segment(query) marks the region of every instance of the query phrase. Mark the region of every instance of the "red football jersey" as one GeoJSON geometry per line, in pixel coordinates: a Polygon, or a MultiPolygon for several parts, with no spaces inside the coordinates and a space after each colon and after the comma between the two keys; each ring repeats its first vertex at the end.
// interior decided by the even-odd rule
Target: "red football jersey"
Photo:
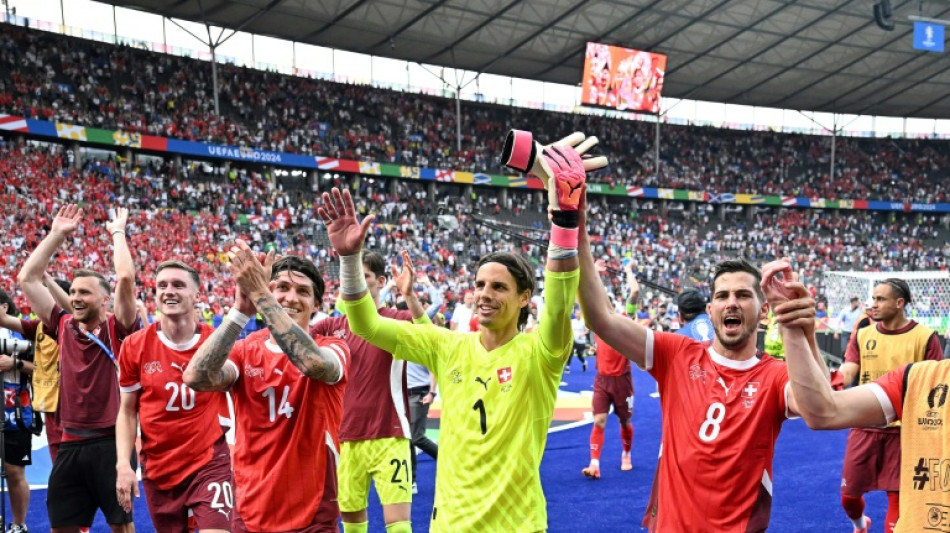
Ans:
{"type": "Polygon", "coordinates": [[[619,376],[631,372],[631,367],[630,360],[626,358],[616,350],[596,335],[594,336],[596,347],[596,366],[598,374],[606,376],[619,376]]]}
{"type": "Polygon", "coordinates": [[[652,343],[647,340],[646,369],[657,379],[662,409],[662,456],[658,470],[658,496],[657,531],[695,531],[746,532],[764,531],[768,525],[771,505],[772,463],[775,443],[787,414],[786,389],[789,381],[785,364],[763,354],[746,361],[732,361],[712,351],[708,343],[701,343],[679,334],[652,332],[652,343]]]}
{"type": "Polygon", "coordinates": [[[315,336],[316,345],[334,350],[344,370],[340,381],[332,385],[305,377],[270,339],[267,329],[255,332],[234,345],[228,363],[236,368],[238,377],[230,389],[235,411],[236,442],[232,454],[237,510],[250,531],[285,531],[307,527],[318,517],[323,521],[333,521],[339,516],[335,476],[339,446],[338,434],[343,410],[343,397],[350,351],[342,340],[330,337],[315,336]]]}
{"type": "Polygon", "coordinates": [[[183,371],[202,343],[213,333],[214,329],[205,323],[196,324],[195,336],[190,342],[177,347],[161,333],[159,322],[131,335],[123,342],[119,362],[120,374],[119,383],[122,393],[140,392],[139,403],[139,419],[141,427],[143,475],[164,490],[173,488],[199,470],[211,460],[213,445],[224,433],[220,416],[229,413],[225,393],[197,393],[183,383],[183,371]]]}
{"type": "MultiPolygon", "coordinates": [[[[882,388],[887,398],[889,399],[895,415],[895,420],[901,420],[903,412],[904,384],[910,365],[905,365],[889,372],[872,383],[882,388]]],[[[882,405],[886,413],[887,411],[886,406],[882,405]]]]}
{"type": "MultiPolygon", "coordinates": [[[[394,360],[391,354],[373,345],[350,331],[346,316],[323,319],[312,327],[311,334],[336,337],[344,340],[350,349],[351,359],[344,403],[343,419],[340,430],[340,441],[357,441],[393,437],[410,438],[408,398],[406,379],[406,361],[394,360]]],[[[379,309],[380,316],[412,322],[411,312],[383,307],[379,309]]]]}

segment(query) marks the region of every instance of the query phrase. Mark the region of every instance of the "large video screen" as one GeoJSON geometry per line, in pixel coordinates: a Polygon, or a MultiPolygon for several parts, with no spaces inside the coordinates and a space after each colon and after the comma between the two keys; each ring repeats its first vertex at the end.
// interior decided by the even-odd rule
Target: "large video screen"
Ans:
{"type": "Polygon", "coordinates": [[[582,105],[606,107],[624,111],[632,111],[658,114],[660,110],[660,101],[667,61],[666,55],[589,42],[586,50],[582,84],[582,105]]]}

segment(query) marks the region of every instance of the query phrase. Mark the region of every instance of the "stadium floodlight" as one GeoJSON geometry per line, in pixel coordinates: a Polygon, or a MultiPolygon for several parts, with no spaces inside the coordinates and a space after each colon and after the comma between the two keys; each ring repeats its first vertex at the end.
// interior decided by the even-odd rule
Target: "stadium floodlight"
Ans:
{"type": "Polygon", "coordinates": [[[874,4],[874,16],[876,24],[881,28],[887,31],[893,31],[895,27],[894,23],[889,20],[893,14],[890,0],[878,0],[880,1],[874,4]]]}

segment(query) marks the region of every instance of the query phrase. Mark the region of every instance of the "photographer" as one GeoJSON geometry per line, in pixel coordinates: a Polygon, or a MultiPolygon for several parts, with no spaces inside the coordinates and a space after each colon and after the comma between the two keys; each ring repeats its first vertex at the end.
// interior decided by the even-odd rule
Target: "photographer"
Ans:
{"type": "MultiPolygon", "coordinates": [[[[25,466],[30,465],[32,445],[31,438],[32,413],[30,393],[30,379],[33,369],[33,352],[29,342],[17,337],[12,330],[0,328],[0,371],[2,371],[5,400],[5,420],[3,430],[3,466],[7,480],[13,519],[7,533],[22,533],[28,531],[25,522],[30,496],[30,488],[25,476],[25,466]]],[[[17,316],[18,311],[13,301],[4,291],[0,290],[0,315],[17,316]]]]}

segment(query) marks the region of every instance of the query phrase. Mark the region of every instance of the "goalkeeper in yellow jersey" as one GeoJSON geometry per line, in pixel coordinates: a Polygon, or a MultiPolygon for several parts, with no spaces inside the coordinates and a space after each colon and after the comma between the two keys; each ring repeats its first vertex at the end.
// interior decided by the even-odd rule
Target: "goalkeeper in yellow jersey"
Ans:
{"type": "MultiPolygon", "coordinates": [[[[545,303],[537,332],[523,333],[535,287],[535,268],[518,254],[494,251],[479,260],[475,284],[475,301],[480,330],[464,333],[380,317],[367,291],[360,253],[372,214],[359,223],[349,191],[324,193],[319,213],[327,227],[330,241],[341,257],[341,290],[351,331],[398,358],[424,365],[435,374],[442,397],[440,451],[430,532],[475,532],[484,533],[535,532],[547,530],[546,506],[538,473],[562,371],[573,344],[571,317],[579,276],[577,256],[577,210],[585,189],[585,171],[607,164],[602,158],[584,159],[579,155],[597,141],[578,134],[544,148],[527,138],[533,153],[521,156],[522,166],[534,165],[549,190],[552,226],[545,275],[545,303]]],[[[403,268],[414,268],[407,260],[403,268]]]]}

